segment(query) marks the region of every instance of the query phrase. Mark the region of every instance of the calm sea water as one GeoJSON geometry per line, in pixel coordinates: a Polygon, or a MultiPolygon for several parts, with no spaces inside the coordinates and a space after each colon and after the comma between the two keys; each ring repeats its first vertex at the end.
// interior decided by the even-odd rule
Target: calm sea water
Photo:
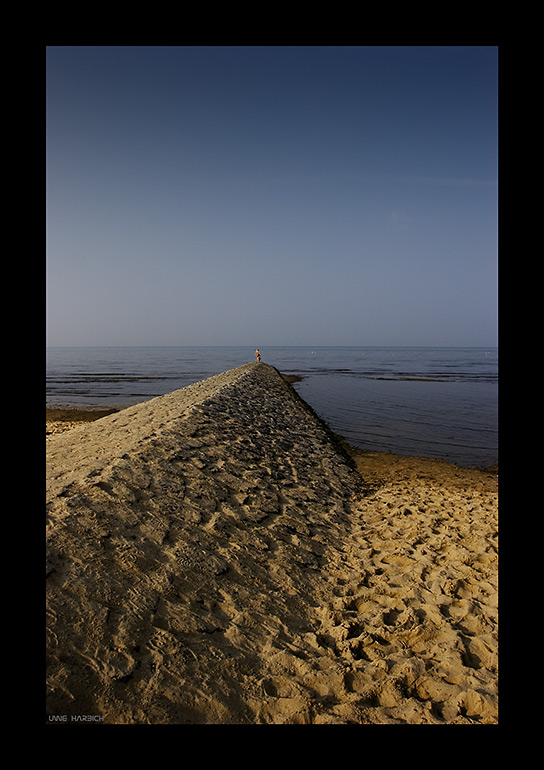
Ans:
{"type": "MultiPolygon", "coordinates": [[[[498,462],[498,348],[381,348],[359,347],[261,347],[262,360],[276,367],[283,373],[299,375],[302,380],[293,386],[335,432],[362,449],[445,459],[466,467],[483,467],[498,462]]],[[[141,402],[254,360],[253,349],[245,347],[105,347],[101,348],[47,348],[46,396],[48,405],[128,405],[141,402]]]]}

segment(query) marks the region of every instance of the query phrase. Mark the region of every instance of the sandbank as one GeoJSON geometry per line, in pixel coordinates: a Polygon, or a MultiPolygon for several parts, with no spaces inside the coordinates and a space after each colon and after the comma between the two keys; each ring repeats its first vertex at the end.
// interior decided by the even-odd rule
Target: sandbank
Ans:
{"type": "Polygon", "coordinates": [[[273,367],[261,363],[246,365],[151,401],[98,417],[96,410],[61,410],[47,415],[47,723],[66,724],[87,714],[97,723],[128,724],[494,724],[498,723],[498,473],[464,468],[440,461],[360,452],[339,442],[273,367]]]}

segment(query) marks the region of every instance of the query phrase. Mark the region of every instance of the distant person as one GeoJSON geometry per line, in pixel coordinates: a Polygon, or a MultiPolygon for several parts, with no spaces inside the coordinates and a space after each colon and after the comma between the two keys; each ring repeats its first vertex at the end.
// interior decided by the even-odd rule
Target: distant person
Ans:
{"type": "Polygon", "coordinates": [[[261,356],[259,350],[260,349],[256,349],[255,354],[256,358],[256,362],[260,362],[261,360],[261,356]]]}

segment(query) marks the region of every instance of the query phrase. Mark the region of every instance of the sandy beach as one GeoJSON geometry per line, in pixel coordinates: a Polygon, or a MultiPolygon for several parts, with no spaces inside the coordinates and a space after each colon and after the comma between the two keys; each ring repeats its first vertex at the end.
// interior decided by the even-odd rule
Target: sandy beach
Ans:
{"type": "Polygon", "coordinates": [[[439,461],[356,451],[334,436],[273,367],[261,363],[245,365],[174,392],[122,410],[55,409],[46,413],[47,471],[47,679],[46,718],[49,725],[79,721],[116,724],[498,724],[498,470],[474,470],[439,461]]]}

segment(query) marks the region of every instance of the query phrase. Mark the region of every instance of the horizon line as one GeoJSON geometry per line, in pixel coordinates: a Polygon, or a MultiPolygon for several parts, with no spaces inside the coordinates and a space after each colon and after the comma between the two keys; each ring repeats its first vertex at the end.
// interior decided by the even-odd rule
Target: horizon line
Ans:
{"type": "MultiPolygon", "coordinates": [[[[429,344],[425,345],[409,344],[392,344],[372,345],[350,344],[346,345],[334,344],[307,344],[294,344],[290,345],[282,344],[259,345],[255,347],[270,348],[389,348],[499,348],[497,343],[488,345],[478,344],[429,344]]],[[[47,344],[45,349],[54,348],[249,348],[254,346],[247,344],[152,344],[77,344],[53,345],[47,344]]]]}

